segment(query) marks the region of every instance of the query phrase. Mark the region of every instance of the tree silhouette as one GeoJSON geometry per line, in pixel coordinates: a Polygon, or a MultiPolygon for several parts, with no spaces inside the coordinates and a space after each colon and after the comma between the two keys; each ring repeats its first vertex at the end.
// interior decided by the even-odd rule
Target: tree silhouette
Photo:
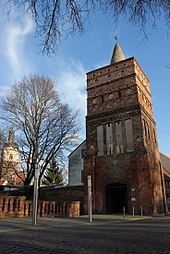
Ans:
{"type": "Polygon", "coordinates": [[[62,186],[64,185],[64,181],[62,173],[62,168],[61,170],[55,159],[53,159],[50,163],[49,167],[46,171],[43,178],[42,183],[44,185],[50,186],[53,185],[62,186]]]}
{"type": "Polygon", "coordinates": [[[34,176],[35,171],[38,167],[40,170],[39,182],[45,171],[48,168],[49,164],[53,158],[61,158],[64,150],[76,145],[80,128],[78,120],[78,112],[71,110],[67,104],[61,102],[58,94],[55,88],[55,83],[48,78],[35,75],[23,79],[22,81],[11,86],[6,96],[1,97],[0,102],[0,118],[3,122],[7,122],[16,129],[16,135],[18,132],[18,142],[21,158],[21,162],[20,164],[25,173],[24,185],[29,186],[34,176]]]}
{"type": "Polygon", "coordinates": [[[6,3],[9,4],[9,11],[12,5],[13,4],[20,7],[23,7],[23,11],[27,12],[34,22],[36,27],[36,33],[40,40],[40,44],[42,51],[48,54],[54,52],[62,37],[67,38],[71,34],[84,31],[84,26],[86,21],[90,19],[90,15],[96,10],[102,10],[103,14],[108,18],[113,20],[116,25],[120,17],[124,16],[128,22],[132,23],[139,27],[144,33],[146,24],[151,23],[152,27],[156,27],[156,21],[159,21],[161,15],[163,16],[168,28],[169,28],[169,24],[170,16],[169,0],[45,0],[6,0],[6,3]]]}

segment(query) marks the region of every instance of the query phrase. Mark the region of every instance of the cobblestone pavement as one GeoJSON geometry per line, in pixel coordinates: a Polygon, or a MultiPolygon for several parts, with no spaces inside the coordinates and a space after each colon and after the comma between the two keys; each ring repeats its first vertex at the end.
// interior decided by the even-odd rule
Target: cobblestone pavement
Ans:
{"type": "Polygon", "coordinates": [[[95,216],[93,223],[88,223],[88,218],[85,216],[83,217],[68,219],[70,218],[56,218],[52,219],[42,218],[38,218],[38,223],[36,227],[32,226],[31,218],[18,218],[0,219],[0,254],[22,254],[28,253],[35,254],[39,253],[44,254],[54,253],[59,254],[120,254],[170,254],[170,217],[148,218],[141,220],[137,218],[127,218],[125,219],[113,216],[95,216]]]}

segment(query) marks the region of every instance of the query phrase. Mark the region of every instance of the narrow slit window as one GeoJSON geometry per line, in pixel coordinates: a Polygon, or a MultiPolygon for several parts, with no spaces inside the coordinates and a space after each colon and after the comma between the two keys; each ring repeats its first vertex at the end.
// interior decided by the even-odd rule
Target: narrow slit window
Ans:
{"type": "Polygon", "coordinates": [[[118,95],[119,99],[121,96],[121,92],[122,91],[118,90],[118,95]]]}

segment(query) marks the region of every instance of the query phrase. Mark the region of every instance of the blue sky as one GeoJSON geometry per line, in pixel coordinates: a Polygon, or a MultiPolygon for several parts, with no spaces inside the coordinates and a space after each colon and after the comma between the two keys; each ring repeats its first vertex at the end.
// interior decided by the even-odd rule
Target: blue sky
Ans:
{"type": "MultiPolygon", "coordinates": [[[[73,109],[80,109],[81,113],[82,126],[85,128],[86,102],[86,72],[90,71],[110,63],[113,48],[115,43],[114,36],[117,34],[119,38],[118,42],[127,58],[133,56],[137,59],[144,72],[150,81],[155,118],[157,127],[160,151],[170,156],[170,135],[169,131],[170,121],[169,111],[170,107],[170,31],[168,32],[163,20],[158,20],[157,25],[157,31],[152,29],[151,25],[145,28],[149,38],[145,41],[143,32],[138,32],[138,28],[130,24],[123,17],[116,28],[113,22],[107,20],[104,16],[97,12],[91,17],[91,21],[85,25],[85,32],[82,34],[76,34],[61,42],[55,54],[51,58],[41,54],[38,45],[38,40],[35,36],[35,27],[31,20],[25,16],[18,10],[12,9],[10,20],[7,16],[7,10],[0,5],[0,67],[0,81],[1,93],[5,92],[8,87],[16,81],[20,81],[25,75],[36,74],[48,76],[56,82],[57,89],[63,101],[67,102],[73,109]]],[[[84,137],[84,131],[82,131],[82,140],[84,137]]]]}

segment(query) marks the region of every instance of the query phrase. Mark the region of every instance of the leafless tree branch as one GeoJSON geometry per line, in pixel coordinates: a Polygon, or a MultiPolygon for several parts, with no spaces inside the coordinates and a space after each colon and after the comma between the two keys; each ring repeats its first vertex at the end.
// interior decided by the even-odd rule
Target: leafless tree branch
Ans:
{"type": "Polygon", "coordinates": [[[49,54],[54,52],[60,41],[64,37],[66,38],[67,36],[76,32],[83,32],[84,28],[85,21],[89,18],[90,13],[97,9],[102,9],[104,14],[110,17],[116,24],[121,16],[125,16],[129,22],[133,23],[137,26],[146,34],[145,28],[146,24],[150,23],[156,29],[156,23],[160,18],[161,15],[163,15],[168,29],[170,29],[170,0],[99,0],[84,0],[86,1],[78,0],[5,0],[8,4],[9,8],[9,13],[11,7],[13,4],[19,7],[23,7],[26,13],[31,17],[34,22],[36,26],[36,33],[40,40],[40,44],[42,52],[49,54]]]}

